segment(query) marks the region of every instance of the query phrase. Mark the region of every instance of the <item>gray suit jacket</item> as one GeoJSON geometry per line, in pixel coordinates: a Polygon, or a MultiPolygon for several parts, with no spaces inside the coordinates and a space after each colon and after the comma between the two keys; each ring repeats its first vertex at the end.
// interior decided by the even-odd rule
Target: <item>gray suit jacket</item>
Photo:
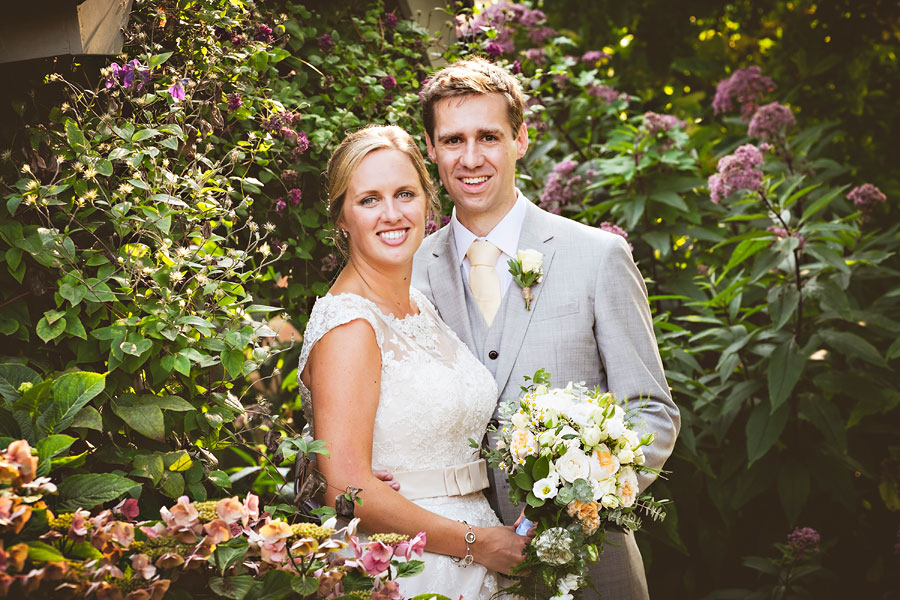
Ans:
{"type": "MultiPolygon", "coordinates": [[[[529,202],[519,242],[519,249],[535,249],[543,254],[544,280],[532,288],[534,298],[530,312],[525,309],[524,302],[514,297],[517,309],[507,311],[498,354],[495,377],[502,401],[517,397],[526,377],[542,367],[551,373],[553,385],[562,386],[571,381],[581,381],[629,399],[640,429],[657,433],[657,438],[645,452],[647,466],[661,468],[673,449],[680,426],[680,414],[669,393],[653,329],[645,284],[622,237],[546,212],[529,202]]],[[[465,303],[465,293],[451,227],[445,227],[425,239],[414,260],[413,286],[423,292],[436,307],[442,318],[477,355],[465,303]]],[[[604,600],[648,597],[640,554],[631,535],[611,533],[604,554],[592,574],[604,600]]],[[[508,487],[502,473],[497,473],[488,494],[506,525],[514,522],[521,509],[508,501],[508,487]]],[[[652,482],[653,477],[641,476],[640,483],[642,490],[652,482]]],[[[518,285],[513,281],[506,294],[521,294],[518,285]]]]}

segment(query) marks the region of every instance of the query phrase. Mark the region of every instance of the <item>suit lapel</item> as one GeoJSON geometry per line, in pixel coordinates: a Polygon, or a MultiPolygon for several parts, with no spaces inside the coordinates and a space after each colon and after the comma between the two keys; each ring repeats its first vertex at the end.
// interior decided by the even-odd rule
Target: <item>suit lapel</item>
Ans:
{"type": "Polygon", "coordinates": [[[429,284],[436,308],[444,321],[470,349],[477,357],[477,353],[466,308],[465,293],[459,265],[456,255],[455,242],[451,227],[447,226],[434,235],[442,235],[432,250],[432,258],[427,269],[429,284]]]}
{"type": "MultiPolygon", "coordinates": [[[[513,280],[507,292],[512,295],[509,299],[500,345],[499,361],[495,375],[498,390],[502,393],[508,382],[511,372],[519,354],[528,327],[535,310],[539,304],[544,284],[540,283],[532,287],[533,300],[530,311],[525,309],[519,285],[513,280]]],[[[527,211],[520,236],[518,249],[536,249],[543,254],[542,268],[545,280],[549,272],[555,251],[552,245],[553,234],[552,225],[541,210],[529,201],[527,205],[527,211]]]]}

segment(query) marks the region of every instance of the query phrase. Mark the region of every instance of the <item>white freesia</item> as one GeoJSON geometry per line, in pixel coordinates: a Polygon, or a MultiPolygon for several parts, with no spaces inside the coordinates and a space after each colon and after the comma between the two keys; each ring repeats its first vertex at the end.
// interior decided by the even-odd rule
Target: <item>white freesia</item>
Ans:
{"type": "Polygon", "coordinates": [[[535,482],[532,491],[535,496],[540,499],[549,499],[554,498],[557,494],[560,483],[558,474],[554,472],[550,474],[546,477],[535,482]]]}
{"type": "Polygon", "coordinates": [[[640,437],[637,432],[631,429],[627,429],[623,435],[624,438],[631,449],[635,449],[640,443],[640,437]]]}
{"type": "Polygon", "coordinates": [[[587,479],[590,473],[590,467],[588,458],[584,453],[577,449],[570,448],[566,453],[555,462],[556,471],[562,479],[570,483],[578,479],[587,479]]]}
{"type": "Polygon", "coordinates": [[[542,264],[542,253],[533,249],[526,249],[517,251],[517,260],[521,263],[523,272],[535,272],[540,271],[542,264]]]}
{"type": "Polygon", "coordinates": [[[600,504],[605,508],[616,508],[619,506],[620,502],[619,498],[613,494],[605,494],[600,500],[600,504]]]}

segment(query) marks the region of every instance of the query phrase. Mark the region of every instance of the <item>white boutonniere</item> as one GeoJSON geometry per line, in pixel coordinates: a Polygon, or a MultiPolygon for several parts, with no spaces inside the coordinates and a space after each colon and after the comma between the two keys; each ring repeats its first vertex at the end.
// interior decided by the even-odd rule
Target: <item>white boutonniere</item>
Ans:
{"type": "Polygon", "coordinates": [[[536,250],[530,249],[517,251],[516,259],[508,260],[509,270],[514,280],[522,289],[522,296],[525,302],[525,306],[526,310],[530,310],[531,301],[533,300],[533,295],[531,291],[531,287],[541,282],[543,276],[542,267],[542,254],[536,250]]]}

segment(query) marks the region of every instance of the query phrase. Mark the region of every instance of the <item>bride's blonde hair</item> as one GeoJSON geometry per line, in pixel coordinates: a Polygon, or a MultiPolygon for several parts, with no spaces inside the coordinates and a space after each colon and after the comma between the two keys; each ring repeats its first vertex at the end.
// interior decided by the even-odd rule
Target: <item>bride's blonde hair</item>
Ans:
{"type": "Polygon", "coordinates": [[[345,257],[348,253],[347,240],[339,232],[345,197],[350,178],[359,164],[369,154],[380,149],[393,149],[405,153],[410,159],[417,173],[430,213],[435,214],[439,213],[435,188],[426,167],[422,153],[412,138],[404,129],[394,125],[385,126],[371,125],[348,135],[331,155],[326,169],[328,198],[328,210],[335,244],[345,257]]]}

